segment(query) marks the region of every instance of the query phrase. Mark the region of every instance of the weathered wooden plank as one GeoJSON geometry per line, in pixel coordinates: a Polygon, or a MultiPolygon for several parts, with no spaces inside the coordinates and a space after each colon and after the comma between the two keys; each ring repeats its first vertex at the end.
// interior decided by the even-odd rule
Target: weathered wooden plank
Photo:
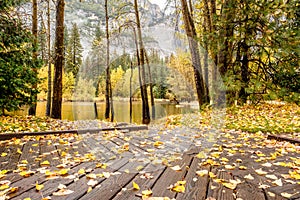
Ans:
{"type": "Polygon", "coordinates": [[[44,140],[40,140],[39,146],[40,148],[40,156],[41,160],[40,161],[40,166],[43,161],[48,161],[50,162],[50,166],[54,167],[62,163],[60,159],[60,157],[55,146],[52,142],[51,140],[46,139],[44,140]]]}
{"type": "Polygon", "coordinates": [[[182,170],[180,171],[175,171],[168,167],[160,177],[152,189],[154,197],[155,196],[161,197],[165,197],[174,198],[176,195],[176,193],[167,188],[171,185],[173,185],[178,182],[176,181],[184,180],[187,170],[186,166],[190,166],[192,159],[192,157],[186,154],[184,154],[181,160],[176,161],[173,165],[175,166],[176,165],[182,166],[182,170]]]}
{"type": "Polygon", "coordinates": [[[38,161],[36,161],[36,157],[37,159],[39,155],[39,142],[35,141],[28,141],[24,146],[20,159],[20,163],[28,161],[27,162],[29,163],[24,165],[28,167],[27,168],[27,169],[32,170],[37,168],[40,167],[38,161]]]}
{"type": "MultiPolygon", "coordinates": [[[[46,180],[44,176],[44,179],[41,179],[39,183],[44,185],[44,188],[39,192],[38,192],[33,184],[27,191],[20,194],[10,199],[15,200],[24,199],[29,197],[30,198],[33,200],[34,199],[41,199],[42,197],[46,197],[51,195],[52,193],[56,191],[59,184],[62,184],[67,185],[74,181],[75,180],[67,178],[59,177],[58,179],[46,180]]],[[[70,169],[70,170],[69,174],[73,174],[77,172],[79,171],[77,170],[83,169],[87,170],[88,169],[95,166],[95,163],[89,162],[85,162],[87,163],[82,163],[70,169]]],[[[76,177],[81,178],[85,175],[79,175],[76,177]]],[[[18,185],[18,184],[19,183],[15,184],[18,185]]]]}
{"type": "Polygon", "coordinates": [[[279,194],[283,193],[294,194],[290,199],[296,199],[300,198],[300,185],[298,184],[287,184],[283,186],[271,187],[273,188],[268,188],[268,190],[274,193],[279,194]]]}
{"type": "Polygon", "coordinates": [[[165,167],[161,168],[161,167],[154,168],[156,167],[152,165],[148,165],[145,169],[145,172],[152,172],[150,173],[141,173],[136,176],[132,181],[125,186],[126,190],[122,190],[112,199],[115,200],[128,200],[126,199],[134,200],[138,200],[142,199],[138,196],[139,193],[140,195],[141,191],[146,190],[152,188],[155,183],[160,176],[164,171],[167,168],[165,167]],[[139,185],[140,189],[139,191],[133,189],[133,181],[139,185]]]}
{"type": "Polygon", "coordinates": [[[285,141],[295,144],[300,144],[300,139],[287,137],[288,136],[280,135],[268,134],[267,138],[270,139],[274,139],[280,141],[285,141]]]}
{"type": "Polygon", "coordinates": [[[105,180],[99,185],[94,188],[91,192],[87,193],[79,199],[84,200],[99,199],[99,194],[101,194],[101,199],[111,199],[119,193],[123,187],[124,187],[131,182],[133,178],[138,174],[136,173],[129,173],[123,172],[128,169],[137,167],[139,163],[132,162],[134,163],[128,163],[119,170],[117,171],[121,172],[121,174],[112,176],[105,180]]]}
{"type": "Polygon", "coordinates": [[[175,197],[178,199],[200,200],[205,200],[206,198],[207,191],[209,180],[208,175],[204,175],[203,177],[197,175],[196,172],[198,170],[205,170],[210,171],[210,165],[204,166],[199,169],[198,166],[200,160],[198,158],[194,158],[192,163],[189,169],[185,179],[187,182],[186,188],[186,192],[184,193],[180,193],[175,197]],[[197,177],[197,180],[192,180],[197,177]]]}
{"type": "Polygon", "coordinates": [[[141,125],[140,126],[114,127],[102,128],[98,129],[91,129],[73,130],[69,130],[51,131],[33,132],[12,133],[6,133],[0,134],[0,140],[8,140],[14,138],[21,138],[25,136],[29,136],[48,135],[57,135],[69,133],[79,134],[92,133],[96,133],[104,131],[124,130],[132,131],[147,130],[149,126],[141,125]]]}
{"type": "MultiPolygon", "coordinates": [[[[79,180],[68,185],[67,184],[67,188],[73,191],[75,191],[74,192],[66,197],[67,196],[56,196],[50,195],[51,198],[57,200],[65,200],[66,198],[70,200],[81,199],[82,196],[87,193],[87,191],[89,187],[87,184],[89,180],[86,176],[84,176],[79,179],[79,180]]],[[[104,172],[113,172],[120,168],[127,163],[127,160],[126,159],[122,159],[115,163],[114,164],[113,168],[109,167],[106,169],[98,168],[86,174],[99,174],[104,172]]],[[[98,182],[98,186],[100,183],[100,186],[105,179],[106,178],[98,178],[94,180],[97,180],[98,182]]],[[[115,187],[115,186],[111,184],[110,187],[115,187]]],[[[96,189],[98,189],[94,187],[94,188],[92,191],[96,189]]]]}
{"type": "MultiPolygon", "coordinates": [[[[227,188],[222,185],[222,184],[214,182],[211,178],[210,181],[207,194],[208,199],[210,197],[217,199],[215,200],[234,200],[235,198],[233,194],[233,190],[227,188]]],[[[232,177],[228,172],[215,169],[210,170],[215,174],[216,174],[218,179],[224,179],[228,181],[228,180],[232,179],[232,177]]]]}
{"type": "Polygon", "coordinates": [[[237,185],[236,192],[236,197],[238,198],[250,200],[257,200],[257,199],[261,200],[265,200],[265,195],[262,189],[259,189],[258,186],[255,186],[246,182],[244,182],[242,183],[237,185]]]}
{"type": "Polygon", "coordinates": [[[92,137],[85,137],[83,141],[86,145],[87,148],[89,152],[91,152],[99,159],[104,160],[102,161],[107,161],[111,158],[117,155],[109,148],[105,145],[103,145],[104,141],[101,141],[101,142],[96,139],[92,137]]]}
{"type": "Polygon", "coordinates": [[[8,161],[4,168],[8,170],[15,170],[17,167],[17,165],[19,161],[19,159],[22,153],[21,153],[23,149],[23,146],[25,145],[19,145],[13,144],[9,146],[8,158],[7,162],[8,161]]]}

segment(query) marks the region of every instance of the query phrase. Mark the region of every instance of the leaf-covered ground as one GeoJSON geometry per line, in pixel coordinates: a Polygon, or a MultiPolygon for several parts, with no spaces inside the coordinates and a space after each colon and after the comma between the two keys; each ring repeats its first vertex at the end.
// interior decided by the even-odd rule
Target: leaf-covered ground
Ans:
{"type": "MultiPolygon", "coordinates": [[[[267,133],[300,133],[300,107],[295,104],[272,103],[265,103],[263,104],[256,105],[236,106],[224,109],[219,112],[213,109],[207,109],[197,114],[192,114],[172,116],[168,117],[165,121],[160,119],[157,123],[163,123],[167,126],[175,125],[184,125],[190,127],[199,127],[204,129],[212,126],[213,120],[217,123],[217,127],[233,130],[240,130],[254,133],[260,131],[267,133]]],[[[2,116],[0,119],[0,133],[22,132],[27,131],[33,132],[51,130],[61,130],[83,128],[109,126],[110,124],[104,122],[86,121],[77,121],[75,122],[63,120],[56,120],[46,117],[20,116],[6,117],[2,116]]]]}
{"type": "MultiPolygon", "coordinates": [[[[220,185],[232,191],[235,199],[248,199],[239,196],[238,189],[246,184],[258,191],[264,191],[266,196],[271,197],[277,195],[287,198],[300,198],[300,145],[287,142],[268,139],[266,133],[288,133],[295,138],[299,138],[299,107],[291,104],[279,105],[264,104],[257,106],[236,107],[228,109],[226,115],[208,110],[199,115],[195,114],[190,114],[179,116],[171,116],[157,124],[150,126],[148,131],[132,132],[121,132],[115,131],[96,134],[88,134],[80,136],[69,134],[62,136],[47,136],[27,137],[3,141],[0,144],[1,151],[0,188],[0,199],[6,199],[17,195],[21,199],[56,199],[79,195],[88,195],[98,190],[113,177],[124,176],[121,174],[139,173],[138,180],[132,179],[127,185],[123,185],[119,195],[127,195],[131,193],[144,199],[160,196],[155,188],[143,188],[143,181],[155,180],[159,175],[155,172],[165,167],[175,173],[181,173],[185,170],[192,174],[189,178],[182,176],[173,183],[161,186],[163,190],[178,194],[188,193],[190,182],[196,182],[204,177],[210,179],[209,191],[215,191],[220,185]],[[176,164],[177,161],[183,160],[183,152],[200,161],[193,169],[185,162],[176,164]],[[219,178],[213,168],[231,174],[230,178],[219,178]],[[119,168],[120,158],[127,158],[127,167],[119,168]],[[216,131],[216,122],[222,123],[223,118],[225,126],[216,131]],[[148,172],[144,168],[150,165],[156,169],[148,172]],[[197,152],[187,153],[196,146],[197,152]],[[79,183],[81,190],[75,190],[79,183]],[[21,186],[26,182],[26,186],[21,186]]],[[[21,118],[1,117],[1,133],[10,132],[70,129],[94,126],[109,126],[109,123],[92,121],[86,122],[72,122],[31,117],[21,118]]],[[[175,195],[168,196],[164,195],[165,199],[172,199],[175,195]]],[[[213,197],[207,196],[207,199],[213,200],[213,197]]]]}

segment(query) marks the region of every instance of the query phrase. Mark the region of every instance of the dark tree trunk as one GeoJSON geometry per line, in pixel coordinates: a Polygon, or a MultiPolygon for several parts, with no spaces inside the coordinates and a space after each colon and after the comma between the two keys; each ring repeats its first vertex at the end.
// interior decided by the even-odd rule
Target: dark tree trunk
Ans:
{"type": "Polygon", "coordinates": [[[55,48],[55,61],[54,68],[55,66],[54,76],[54,80],[53,87],[54,85],[53,98],[53,103],[51,111],[51,117],[57,119],[61,119],[62,97],[62,77],[64,61],[64,7],[65,5],[64,0],[59,0],[57,1],[56,10],[56,27],[55,48]]]}
{"type": "Polygon", "coordinates": [[[186,0],[181,0],[183,18],[185,27],[186,34],[188,38],[189,46],[192,58],[192,63],[194,71],[195,82],[197,94],[198,98],[199,106],[203,105],[209,102],[209,100],[208,95],[204,94],[206,93],[205,85],[202,74],[202,69],[200,59],[200,54],[198,45],[197,40],[196,41],[197,36],[193,20],[189,11],[189,8],[187,3],[186,0]]]}
{"type": "Polygon", "coordinates": [[[105,108],[105,118],[107,119],[111,118],[110,119],[112,122],[114,119],[114,115],[112,97],[112,93],[110,75],[110,44],[109,29],[109,25],[108,6],[108,0],[105,0],[105,10],[106,28],[106,38],[107,42],[106,53],[106,78],[105,97],[105,103],[106,101],[105,108]],[[111,113],[111,117],[110,115],[111,113]]]}
{"type": "Polygon", "coordinates": [[[50,8],[50,0],[48,0],[47,11],[47,29],[47,34],[48,52],[48,84],[47,97],[46,112],[46,116],[50,116],[51,109],[51,105],[52,85],[52,75],[51,58],[51,26],[50,15],[51,17],[50,8]]]}
{"type": "Polygon", "coordinates": [[[247,99],[249,95],[246,91],[246,88],[249,82],[249,47],[244,40],[241,45],[242,53],[241,51],[242,56],[241,61],[241,78],[242,82],[241,84],[241,88],[239,92],[239,97],[241,101],[242,104],[246,103],[247,99]]]}
{"type": "Polygon", "coordinates": [[[139,15],[138,6],[137,0],[134,0],[134,6],[136,19],[137,31],[137,37],[139,46],[140,64],[139,66],[140,70],[141,85],[142,105],[142,120],[143,124],[149,124],[150,122],[150,116],[148,100],[147,89],[146,79],[145,70],[145,52],[143,44],[142,37],[141,27],[139,15]]]}
{"type": "MultiPolygon", "coordinates": [[[[34,46],[33,59],[36,60],[37,60],[38,54],[37,48],[38,32],[38,15],[37,17],[38,7],[37,0],[32,0],[33,9],[32,10],[32,31],[34,38],[34,46]]],[[[37,103],[36,104],[37,98],[37,94],[34,94],[32,98],[33,99],[33,103],[30,106],[28,113],[30,115],[36,115],[36,111],[37,103]]],[[[37,85],[36,83],[33,87],[36,89],[37,89],[37,85]]],[[[35,71],[36,75],[38,73],[36,69],[35,71]]]]}

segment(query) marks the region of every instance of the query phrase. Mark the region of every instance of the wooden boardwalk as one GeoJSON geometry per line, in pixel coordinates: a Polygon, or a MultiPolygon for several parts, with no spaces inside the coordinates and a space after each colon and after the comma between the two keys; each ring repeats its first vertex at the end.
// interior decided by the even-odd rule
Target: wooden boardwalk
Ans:
{"type": "MultiPolygon", "coordinates": [[[[249,141],[249,149],[229,142],[223,138],[231,138],[227,135],[214,142],[204,140],[205,135],[188,135],[182,130],[167,131],[163,130],[151,131],[127,132],[114,131],[83,135],[69,134],[57,136],[53,135],[26,137],[19,139],[5,140],[0,143],[0,173],[0,188],[6,182],[7,186],[0,189],[0,200],[5,194],[8,199],[21,200],[28,198],[35,200],[39,199],[68,200],[78,199],[91,200],[122,200],[147,199],[147,197],[169,197],[164,199],[189,200],[193,199],[226,200],[236,199],[241,200],[267,200],[300,199],[300,186],[295,179],[284,178],[280,175],[289,173],[292,169],[288,166],[281,166],[275,165],[267,169],[262,167],[259,162],[253,162],[250,158],[263,158],[262,154],[270,154],[278,151],[274,148],[260,148],[256,141],[256,146],[249,141]],[[273,183],[270,179],[254,172],[255,168],[271,173],[282,181],[283,185],[273,183]],[[228,152],[232,154],[226,157],[221,152],[228,152]],[[37,190],[37,185],[43,185],[43,189],[37,190]],[[146,191],[150,191],[151,195],[143,195],[146,191]],[[250,174],[252,178],[244,178],[250,174]],[[253,148],[259,148],[259,152],[253,148]],[[247,169],[243,169],[244,165],[247,169]]],[[[299,151],[293,151],[290,156],[299,160],[299,151]]],[[[286,159],[282,156],[279,161],[286,159]]],[[[269,159],[266,163],[273,162],[269,159]]]]}

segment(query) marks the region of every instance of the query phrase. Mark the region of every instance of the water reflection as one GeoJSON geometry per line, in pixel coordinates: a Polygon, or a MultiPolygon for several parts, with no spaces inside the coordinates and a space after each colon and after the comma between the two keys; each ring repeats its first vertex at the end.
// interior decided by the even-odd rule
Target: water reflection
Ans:
{"type": "MultiPolygon", "coordinates": [[[[94,104],[93,102],[64,102],[62,106],[62,119],[73,120],[90,120],[95,119],[95,115],[94,104]]],[[[156,119],[160,119],[169,115],[189,113],[195,110],[189,106],[185,106],[179,107],[173,104],[165,103],[155,103],[155,109],[156,119]]],[[[119,102],[115,101],[114,104],[115,117],[115,121],[120,122],[130,122],[129,110],[130,108],[128,102],[119,102]]],[[[141,116],[142,104],[139,102],[133,102],[132,122],[140,124],[142,121],[142,114],[141,116]]],[[[37,107],[37,116],[41,117],[45,115],[46,106],[46,102],[38,102],[37,107]]],[[[105,102],[97,103],[98,119],[103,120],[104,118],[105,106],[105,102]]],[[[27,110],[26,108],[22,110],[14,113],[20,115],[27,115],[27,110]]]]}

